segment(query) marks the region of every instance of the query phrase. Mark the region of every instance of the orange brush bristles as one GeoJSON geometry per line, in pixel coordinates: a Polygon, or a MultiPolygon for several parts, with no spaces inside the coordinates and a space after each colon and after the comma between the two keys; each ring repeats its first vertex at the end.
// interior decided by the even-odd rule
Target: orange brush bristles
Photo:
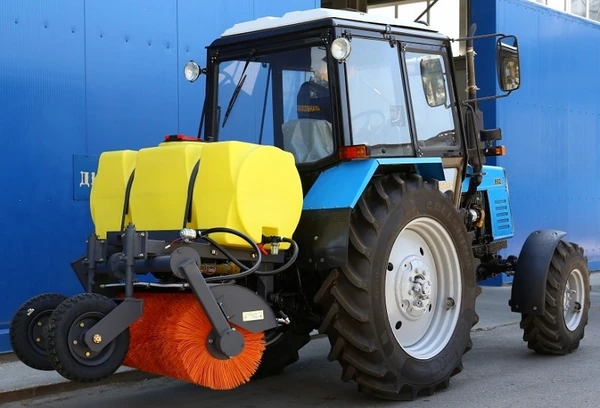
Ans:
{"type": "Polygon", "coordinates": [[[158,338],[161,335],[157,332],[156,319],[160,317],[168,303],[168,295],[152,293],[136,293],[134,297],[143,299],[143,315],[130,326],[130,344],[128,352],[123,365],[143,371],[159,375],[164,375],[161,362],[162,358],[157,358],[158,338]]]}
{"type": "Polygon", "coordinates": [[[243,351],[235,357],[222,360],[213,356],[207,348],[207,343],[212,327],[200,304],[193,294],[167,294],[141,295],[136,297],[144,297],[144,315],[130,327],[131,339],[130,348],[125,365],[145,371],[182,380],[212,389],[221,390],[233,389],[249,381],[258,368],[265,348],[264,333],[251,333],[241,327],[235,327],[244,337],[245,342],[243,351]]]}

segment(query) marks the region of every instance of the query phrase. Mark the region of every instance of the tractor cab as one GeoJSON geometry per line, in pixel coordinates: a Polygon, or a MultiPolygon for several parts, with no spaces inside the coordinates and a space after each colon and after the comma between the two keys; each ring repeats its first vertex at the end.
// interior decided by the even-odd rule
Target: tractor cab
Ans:
{"type": "MultiPolygon", "coordinates": [[[[317,173],[341,160],[365,158],[404,158],[407,163],[413,158],[442,158],[445,173],[441,182],[457,194],[467,169],[467,158],[475,152],[483,156],[486,150],[473,135],[466,135],[460,105],[453,71],[450,38],[425,25],[349,11],[317,9],[288,13],[280,18],[267,17],[234,25],[208,47],[206,68],[201,68],[192,60],[185,67],[185,77],[193,83],[202,73],[206,74],[206,98],[198,136],[208,141],[240,140],[260,144],[274,145],[292,153],[301,172],[317,173]]],[[[518,50],[515,41],[508,45],[498,40],[498,70],[501,88],[508,91],[510,75],[519,75],[515,69],[502,76],[501,68],[518,66],[518,50]]],[[[490,142],[498,138],[498,132],[484,133],[490,142]]],[[[481,130],[475,129],[477,139],[481,130]]]]}

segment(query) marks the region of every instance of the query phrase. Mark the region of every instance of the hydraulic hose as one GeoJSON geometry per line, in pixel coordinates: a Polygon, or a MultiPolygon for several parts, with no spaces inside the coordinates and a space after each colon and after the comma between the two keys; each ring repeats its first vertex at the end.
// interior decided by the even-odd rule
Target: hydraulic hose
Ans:
{"type": "Polygon", "coordinates": [[[248,236],[238,231],[224,227],[217,227],[202,231],[198,231],[195,240],[204,240],[212,245],[227,257],[231,261],[240,268],[243,272],[237,274],[229,275],[225,277],[217,276],[205,278],[206,282],[222,281],[223,279],[232,280],[243,278],[254,273],[261,276],[271,276],[279,273],[289,268],[296,260],[299,254],[299,247],[293,239],[283,237],[280,241],[292,244],[293,252],[291,257],[283,266],[271,271],[258,271],[262,261],[262,254],[261,250],[256,243],[251,240],[248,236]],[[226,249],[214,240],[207,236],[212,233],[229,233],[238,236],[248,243],[254,250],[257,256],[255,264],[250,269],[237,259],[226,249]]]}
{"type": "MultiPolygon", "coordinates": [[[[244,272],[232,275],[227,275],[227,279],[239,279],[256,272],[262,261],[262,254],[258,245],[251,240],[248,236],[238,231],[229,228],[221,227],[213,228],[202,231],[197,239],[203,239],[210,243],[220,251],[230,260],[243,270],[244,272]],[[207,236],[212,233],[229,233],[238,236],[250,244],[257,254],[257,259],[255,265],[249,268],[238,260],[219,244],[207,236]]],[[[217,276],[213,277],[205,278],[205,282],[209,282],[223,280],[223,277],[217,276]]]]}
{"type": "Polygon", "coordinates": [[[282,238],[282,242],[287,242],[291,244],[293,248],[293,253],[291,258],[284,265],[277,269],[270,271],[255,271],[255,275],[266,276],[274,275],[283,271],[287,269],[294,263],[298,256],[299,252],[299,248],[297,244],[294,240],[286,238],[282,238]]]}

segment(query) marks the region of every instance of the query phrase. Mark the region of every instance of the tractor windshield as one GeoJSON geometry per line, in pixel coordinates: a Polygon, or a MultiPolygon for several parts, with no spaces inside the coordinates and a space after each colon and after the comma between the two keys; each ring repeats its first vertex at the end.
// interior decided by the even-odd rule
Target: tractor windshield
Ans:
{"type": "Polygon", "coordinates": [[[305,47],[248,56],[237,59],[221,61],[218,66],[217,104],[220,117],[217,117],[219,140],[238,140],[260,144],[277,145],[293,153],[298,163],[315,162],[334,153],[333,136],[333,125],[326,51],[324,46],[305,47]]]}

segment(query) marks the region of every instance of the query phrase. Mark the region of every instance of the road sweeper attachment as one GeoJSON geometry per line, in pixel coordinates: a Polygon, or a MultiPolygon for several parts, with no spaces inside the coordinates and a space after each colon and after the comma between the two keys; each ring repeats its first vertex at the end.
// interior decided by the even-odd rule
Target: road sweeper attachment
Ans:
{"type": "Polygon", "coordinates": [[[290,239],[299,221],[303,198],[299,175],[292,155],[277,148],[238,142],[207,143],[167,139],[158,146],[135,151],[117,151],[102,153],[91,196],[91,215],[96,230],[87,240],[87,255],[72,265],[86,292],[68,299],[61,297],[41,298],[30,308],[43,311],[34,325],[48,328],[36,337],[46,346],[33,349],[28,342],[15,344],[16,351],[24,362],[41,369],[54,369],[71,381],[96,381],[112,374],[122,365],[187,381],[214,389],[229,389],[248,381],[256,371],[266,347],[265,332],[287,322],[286,317],[278,317],[265,300],[249,288],[263,277],[283,272],[297,258],[298,246],[290,239]],[[248,287],[235,284],[243,280],[248,287]]]}

